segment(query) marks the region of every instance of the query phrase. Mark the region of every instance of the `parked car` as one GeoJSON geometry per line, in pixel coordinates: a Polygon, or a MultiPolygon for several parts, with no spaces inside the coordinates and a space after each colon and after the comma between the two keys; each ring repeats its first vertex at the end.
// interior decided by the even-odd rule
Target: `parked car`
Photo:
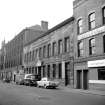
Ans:
{"type": "Polygon", "coordinates": [[[34,74],[25,74],[24,80],[25,79],[27,79],[39,81],[41,80],[41,76],[37,74],[36,75],[34,74]]]}
{"type": "Polygon", "coordinates": [[[21,79],[15,82],[17,83],[15,84],[20,85],[24,85],[24,79],[21,79]]]}
{"type": "Polygon", "coordinates": [[[26,79],[24,79],[24,85],[29,86],[37,86],[37,84],[36,80],[26,79]]]}
{"type": "Polygon", "coordinates": [[[4,78],[3,81],[5,83],[10,83],[11,80],[6,78],[4,78]]]}
{"type": "Polygon", "coordinates": [[[43,78],[39,81],[37,81],[37,86],[40,87],[49,88],[50,87],[55,88],[59,86],[59,82],[57,81],[51,80],[46,77],[44,78],[43,78]]]}

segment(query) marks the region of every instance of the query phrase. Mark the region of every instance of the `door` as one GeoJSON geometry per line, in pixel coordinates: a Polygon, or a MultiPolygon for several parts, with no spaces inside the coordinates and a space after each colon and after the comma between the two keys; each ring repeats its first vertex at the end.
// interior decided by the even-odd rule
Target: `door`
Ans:
{"type": "Polygon", "coordinates": [[[76,85],[77,89],[81,89],[82,87],[82,70],[77,70],[77,87],[76,85]]]}
{"type": "Polygon", "coordinates": [[[68,63],[65,63],[65,86],[69,85],[70,83],[70,62],[66,62],[68,63]]]}
{"type": "Polygon", "coordinates": [[[88,70],[83,70],[83,89],[86,89],[84,90],[88,89],[88,70]]]}

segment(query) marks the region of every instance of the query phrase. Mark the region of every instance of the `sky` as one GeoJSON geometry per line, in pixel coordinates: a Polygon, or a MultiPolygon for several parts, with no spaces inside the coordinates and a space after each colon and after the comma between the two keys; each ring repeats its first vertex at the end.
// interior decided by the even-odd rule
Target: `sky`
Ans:
{"type": "Polygon", "coordinates": [[[49,29],[60,23],[65,20],[69,18],[73,15],[73,1],[75,0],[0,0],[0,49],[1,47],[1,43],[5,38],[6,43],[11,40],[20,32],[27,27],[29,27],[37,24],[41,25],[41,21],[44,20],[44,21],[48,21],[49,27],[49,29]]]}

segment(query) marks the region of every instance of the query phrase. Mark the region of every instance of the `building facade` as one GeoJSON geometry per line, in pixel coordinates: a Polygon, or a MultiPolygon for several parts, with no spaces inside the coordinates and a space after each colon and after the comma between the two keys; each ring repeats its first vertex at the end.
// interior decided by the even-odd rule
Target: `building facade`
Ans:
{"type": "Polygon", "coordinates": [[[33,41],[30,43],[25,45],[24,48],[23,60],[23,64],[25,68],[25,73],[29,73],[38,74],[42,77],[47,77],[52,79],[56,79],[60,81],[61,83],[65,85],[69,85],[73,87],[73,79],[74,81],[73,74],[73,26],[74,18],[72,17],[68,19],[54,27],[50,29],[39,37],[38,37],[33,41]]]}
{"type": "Polygon", "coordinates": [[[86,89],[90,88],[97,89],[105,89],[105,0],[75,0],[73,3],[73,14],[75,18],[75,21],[74,26],[75,24],[74,33],[74,45],[75,49],[74,56],[75,54],[74,67],[74,71],[75,77],[74,75],[75,81],[75,88],[81,88],[86,89]]]}
{"type": "Polygon", "coordinates": [[[1,49],[1,56],[2,54],[1,58],[1,62],[2,60],[1,65],[1,78],[4,79],[2,78],[7,78],[11,80],[14,80],[15,79],[14,74],[20,70],[22,69],[22,63],[23,45],[24,34],[24,30],[22,31],[17,35],[10,41],[9,42],[4,44],[1,49]]]}

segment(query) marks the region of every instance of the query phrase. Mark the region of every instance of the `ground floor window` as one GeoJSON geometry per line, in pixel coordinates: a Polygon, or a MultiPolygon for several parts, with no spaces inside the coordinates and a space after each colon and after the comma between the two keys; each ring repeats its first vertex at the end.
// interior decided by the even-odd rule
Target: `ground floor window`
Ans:
{"type": "Polygon", "coordinates": [[[98,69],[98,80],[105,80],[105,68],[101,69],[98,69]]]}

